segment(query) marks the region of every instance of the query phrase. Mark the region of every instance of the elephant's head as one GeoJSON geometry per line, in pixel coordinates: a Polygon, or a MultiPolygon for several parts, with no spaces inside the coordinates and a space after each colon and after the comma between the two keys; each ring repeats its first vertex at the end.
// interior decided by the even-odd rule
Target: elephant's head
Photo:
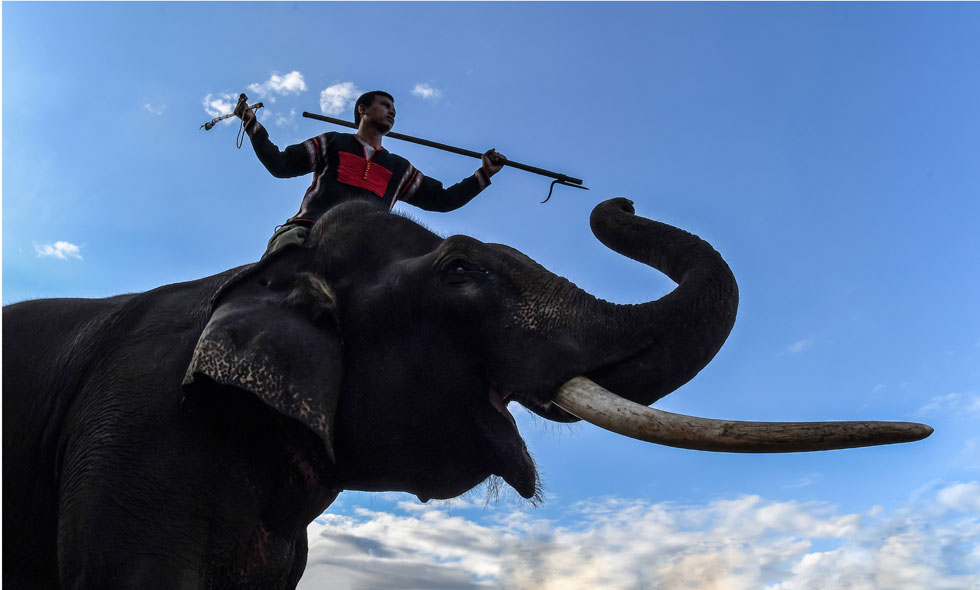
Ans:
{"type": "Polygon", "coordinates": [[[912,440],[929,435],[929,428],[898,423],[861,423],[834,425],[732,423],[665,414],[645,407],[690,380],[715,356],[734,325],[738,298],[736,282],[724,260],[708,243],[682,230],[634,215],[631,201],[616,198],[596,206],[591,218],[594,234],[611,249],[657,268],[679,284],[668,295],[641,305],[617,305],[595,298],[511,248],[458,235],[443,239],[408,219],[353,202],[335,208],[317,222],[305,246],[285,248],[243,272],[214,297],[214,312],[200,339],[185,380],[187,393],[205,391],[210,383],[250,391],[283,414],[300,421],[320,436],[333,462],[338,485],[348,489],[409,491],[424,499],[457,496],[493,474],[501,476],[524,497],[534,496],[538,476],[507,405],[514,401],[551,420],[572,421],[580,417],[624,434],[675,446],[732,451],[817,450],[912,440]],[[596,403],[595,391],[607,398],[596,403]]]}

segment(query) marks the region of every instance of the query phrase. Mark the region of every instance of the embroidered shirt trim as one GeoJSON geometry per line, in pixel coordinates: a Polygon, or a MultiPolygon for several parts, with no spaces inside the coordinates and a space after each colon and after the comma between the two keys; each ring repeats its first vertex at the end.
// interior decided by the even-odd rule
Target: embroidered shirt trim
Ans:
{"type": "Polygon", "coordinates": [[[337,180],[342,183],[366,189],[383,199],[393,173],[385,167],[352,153],[340,151],[337,173],[337,180]]]}

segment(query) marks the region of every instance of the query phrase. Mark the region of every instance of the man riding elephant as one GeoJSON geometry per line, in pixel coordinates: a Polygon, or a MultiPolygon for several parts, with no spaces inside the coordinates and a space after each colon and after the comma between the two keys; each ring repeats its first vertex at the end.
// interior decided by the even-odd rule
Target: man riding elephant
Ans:
{"type": "Polygon", "coordinates": [[[466,204],[490,184],[490,178],[503,167],[506,157],[492,149],[483,154],[481,166],[473,175],[448,188],[436,179],[424,175],[407,160],[388,151],[382,145],[382,139],[393,127],[396,112],[393,97],[385,91],[371,91],[360,96],[354,105],[354,120],[358,128],[355,134],[332,132],[324,133],[281,151],[269,138],[268,132],[259,122],[244,100],[240,100],[234,113],[243,119],[245,130],[259,159],[274,176],[284,178],[313,173],[313,181],[304,196],[298,212],[277,229],[268,244],[265,256],[288,243],[304,242],[314,222],[330,208],[340,203],[353,200],[368,201],[383,210],[391,210],[396,202],[401,201],[432,211],[451,211],[466,204]]]}

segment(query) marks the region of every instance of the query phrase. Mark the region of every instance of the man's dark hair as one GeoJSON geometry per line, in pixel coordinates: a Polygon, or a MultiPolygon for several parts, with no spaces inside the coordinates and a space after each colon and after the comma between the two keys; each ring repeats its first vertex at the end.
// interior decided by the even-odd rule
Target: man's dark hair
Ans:
{"type": "Polygon", "coordinates": [[[384,91],[377,90],[362,94],[357,100],[354,106],[354,123],[359,126],[361,117],[358,109],[360,105],[364,105],[366,107],[370,107],[378,96],[383,96],[394,102],[394,98],[388,93],[384,91]]]}

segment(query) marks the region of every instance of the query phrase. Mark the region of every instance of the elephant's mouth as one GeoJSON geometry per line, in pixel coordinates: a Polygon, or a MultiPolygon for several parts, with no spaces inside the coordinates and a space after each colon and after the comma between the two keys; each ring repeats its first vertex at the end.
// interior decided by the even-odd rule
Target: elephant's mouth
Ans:
{"type": "Polygon", "coordinates": [[[507,408],[507,402],[513,395],[510,391],[491,385],[489,388],[489,400],[492,406],[502,415],[509,420],[512,425],[516,428],[516,420],[507,408]]]}
{"type": "Polygon", "coordinates": [[[501,477],[524,498],[532,498],[537,490],[537,476],[536,469],[518,429],[515,418],[507,408],[507,401],[516,397],[511,391],[491,383],[488,388],[488,401],[493,409],[490,419],[477,420],[477,424],[490,444],[493,457],[493,473],[501,477]]]}

